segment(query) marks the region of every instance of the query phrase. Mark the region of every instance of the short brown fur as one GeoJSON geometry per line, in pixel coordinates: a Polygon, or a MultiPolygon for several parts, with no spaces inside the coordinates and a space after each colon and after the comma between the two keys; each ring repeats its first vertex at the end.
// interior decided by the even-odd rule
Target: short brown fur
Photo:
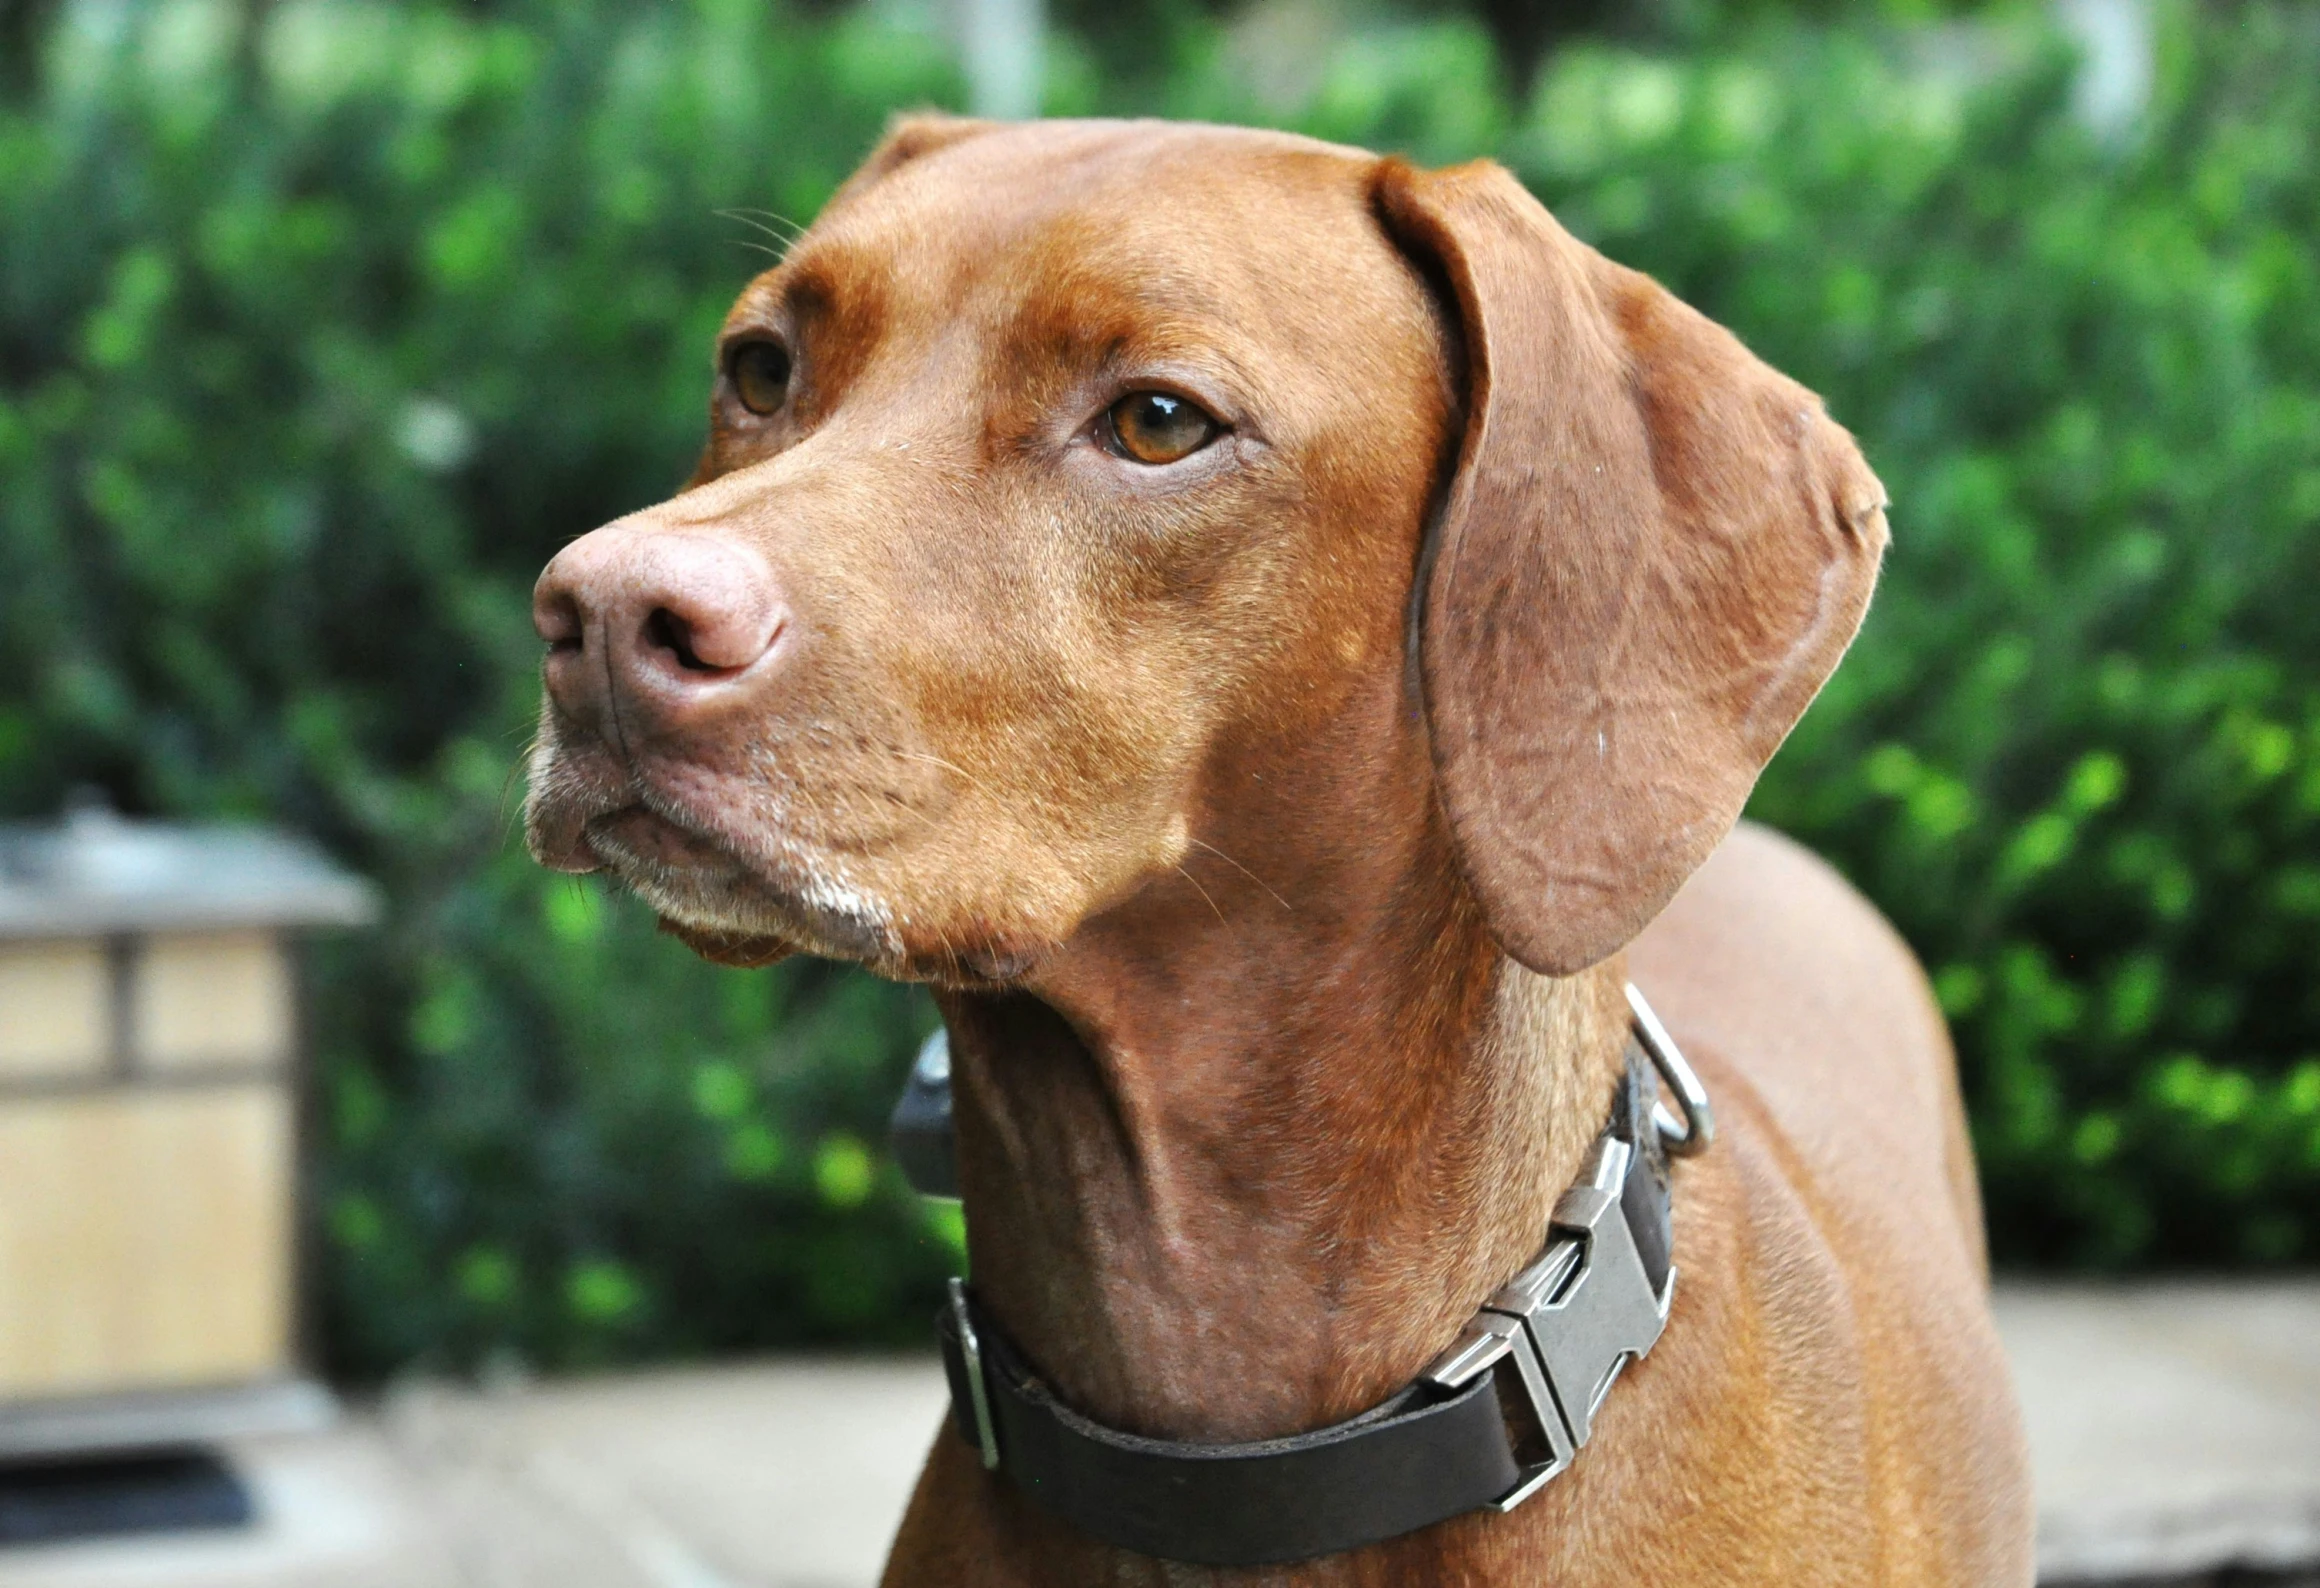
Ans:
{"type": "Polygon", "coordinates": [[[1579,1463],[1527,1505],[1302,1566],[1233,1573],[1158,1563],[1080,1538],[939,1435],[886,1570],[889,1587],[1042,1584],[2017,1584],[2031,1580],[2022,1434],[1988,1313],[1978,1205],[1945,1031],[1907,948],[1835,874],[1781,838],[1734,823],[1754,777],[1840,656],[1867,602],[1886,534],[1877,482],[1816,401],[1654,285],[1576,243],[1495,166],[1434,173],[1289,136],[1137,122],[993,126],[904,122],[784,261],[741,295],[720,346],[776,335],[796,354],[788,404],[753,417],[720,377],[709,448],[685,493],[572,547],[542,579],[543,633],[578,635],[621,590],[629,550],[693,536],[744,549],[783,603],[784,659],[654,708],[643,690],[554,657],[528,816],[536,853],[570,870],[612,869],[705,953],[755,964],[800,947],[932,982],[952,1034],[972,1267],[980,1298],[1063,1396],[1096,1418],[1153,1435],[1235,1440],[1315,1427],[1372,1404],[1416,1374],[1488,1292],[1530,1257],[1606,1106],[1633,975],[1706,1077],[1725,1133],[1676,1172],[1677,1304],[1660,1347],[1619,1382],[1579,1463]],[[1162,476],[1102,452],[1089,428],[1119,394],[1161,384],[1220,415],[1224,438],[1162,476]]]}

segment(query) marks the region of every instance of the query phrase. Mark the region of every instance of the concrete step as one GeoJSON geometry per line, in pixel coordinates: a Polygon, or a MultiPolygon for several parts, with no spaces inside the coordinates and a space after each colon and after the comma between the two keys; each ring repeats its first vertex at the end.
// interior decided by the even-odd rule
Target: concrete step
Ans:
{"type": "MultiPolygon", "coordinates": [[[[243,1532],[0,1550],[0,1588],[869,1588],[946,1399],[935,1362],[913,1360],[769,1361],[479,1389],[424,1384],[399,1390],[326,1432],[236,1441],[230,1453],[258,1496],[259,1523],[243,1532]]],[[[2320,1585],[2320,1281],[2112,1286],[2009,1285],[1997,1305],[2030,1422],[2040,1495],[2042,1580],[2053,1584],[2320,1585]]]]}

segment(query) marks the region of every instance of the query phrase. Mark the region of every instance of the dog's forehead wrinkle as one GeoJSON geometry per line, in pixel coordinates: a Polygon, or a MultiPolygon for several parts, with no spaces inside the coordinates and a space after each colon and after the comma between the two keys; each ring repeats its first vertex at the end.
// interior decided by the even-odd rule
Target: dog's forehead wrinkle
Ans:
{"type": "Polygon", "coordinates": [[[983,137],[961,141],[908,164],[847,208],[850,212],[873,208],[880,199],[940,197],[964,192],[986,196],[986,208],[1029,208],[1057,190],[1090,191],[1110,187],[1142,191],[1149,203],[1154,185],[1197,186],[1240,177],[1282,194],[1312,183],[1312,174],[1321,167],[1362,168],[1374,163],[1372,154],[1291,133],[1199,123],[1088,119],[1039,121],[1000,128],[983,137]]]}
{"type": "Polygon", "coordinates": [[[1107,275],[1124,283],[1141,274],[1164,286],[1195,287],[1228,273],[1261,284],[1283,248],[1319,253],[1355,235],[1375,236],[1360,178],[1372,157],[1290,136],[1226,129],[1131,123],[1049,123],[959,144],[912,164],[817,225],[799,245],[783,272],[863,270],[875,257],[897,283],[940,297],[955,291],[960,268],[1022,291],[1027,263],[1070,270],[1084,281],[1107,275]],[[1272,240],[1268,251],[1245,246],[1252,232],[1272,240]],[[1317,166],[1320,180],[1298,179],[1317,166]]]}

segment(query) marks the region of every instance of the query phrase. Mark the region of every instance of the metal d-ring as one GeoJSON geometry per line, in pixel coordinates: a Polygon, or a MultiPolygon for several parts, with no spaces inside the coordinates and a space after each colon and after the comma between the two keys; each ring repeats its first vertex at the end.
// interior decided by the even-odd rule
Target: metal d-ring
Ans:
{"type": "Polygon", "coordinates": [[[976,1440],[982,1464],[986,1470],[997,1470],[1001,1462],[979,1337],[973,1322],[965,1281],[957,1276],[947,1280],[948,1305],[957,1333],[975,1426],[976,1440]]]}
{"type": "Polygon", "coordinates": [[[1712,1144],[1715,1132],[1713,1113],[1704,1087],[1638,988],[1629,982],[1624,988],[1637,1037],[1656,1070],[1675,1097],[1684,1114],[1681,1121],[1661,1103],[1653,1103],[1653,1120],[1666,1152],[1673,1157],[1695,1156],[1712,1144]]]}

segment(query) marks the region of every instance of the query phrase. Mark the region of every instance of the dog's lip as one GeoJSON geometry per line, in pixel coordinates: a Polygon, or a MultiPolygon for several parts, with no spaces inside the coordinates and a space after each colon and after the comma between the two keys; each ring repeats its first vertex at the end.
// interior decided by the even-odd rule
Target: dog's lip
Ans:
{"type": "Polygon", "coordinates": [[[699,869],[741,869],[739,857],[715,837],[641,803],[632,803],[587,819],[582,826],[582,841],[601,861],[611,861],[600,845],[616,850],[619,858],[699,869]]]}
{"type": "MultiPolygon", "coordinates": [[[[624,795],[578,818],[579,843],[603,866],[625,859],[742,873],[778,887],[785,868],[745,829],[735,834],[721,829],[714,819],[698,813],[692,801],[665,789],[634,783],[624,795]],[[618,853],[607,853],[597,846],[597,839],[618,853]]],[[[861,841],[839,836],[812,839],[812,847],[833,856],[856,860],[873,859],[891,846],[880,840],[861,841]]]]}
{"type": "MultiPolygon", "coordinates": [[[[591,819],[584,829],[590,839],[600,839],[623,862],[686,867],[723,878],[743,878],[754,890],[779,900],[782,906],[822,926],[821,939],[832,938],[827,912],[814,909],[782,876],[748,860],[720,839],[678,817],[641,803],[630,803],[591,819]]],[[[1048,945],[988,943],[972,949],[943,948],[939,953],[901,956],[891,968],[912,978],[989,991],[1015,984],[1044,958],[1048,945]]],[[[791,949],[813,943],[817,934],[744,930],[694,923],[677,923],[679,937],[728,938],[749,953],[776,941],[791,949]]],[[[883,943],[852,943],[852,956],[866,960],[894,958],[883,943]]]]}
{"type": "Polygon", "coordinates": [[[898,951],[882,911],[873,918],[835,904],[809,868],[802,871],[783,860],[764,858],[742,841],[722,835],[687,811],[664,809],[663,800],[649,796],[590,817],[584,828],[589,846],[623,882],[687,932],[750,946],[774,941],[828,957],[875,964],[894,959],[898,951]],[[695,902],[714,896],[744,908],[749,920],[731,919],[723,906],[696,913],[695,902]],[[670,892],[671,873],[688,877],[670,892]],[[697,901],[685,898],[700,889],[697,901]]]}

